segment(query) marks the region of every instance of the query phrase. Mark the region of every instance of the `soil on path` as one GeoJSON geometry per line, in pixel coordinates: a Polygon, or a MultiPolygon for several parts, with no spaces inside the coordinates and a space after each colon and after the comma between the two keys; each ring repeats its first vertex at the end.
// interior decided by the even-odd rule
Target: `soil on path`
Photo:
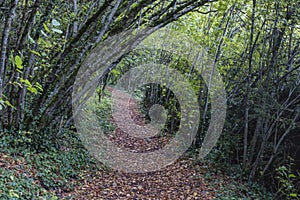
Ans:
{"type": "MultiPolygon", "coordinates": [[[[183,199],[215,199],[214,189],[210,187],[204,177],[206,169],[200,164],[194,165],[192,159],[187,157],[182,156],[179,160],[159,171],[140,174],[131,174],[112,171],[99,171],[93,174],[87,173],[85,175],[78,186],[73,191],[61,195],[67,199],[69,198],[86,200],[93,199],[113,200],[126,199],[168,199],[172,200],[183,199]]],[[[135,138],[121,130],[120,128],[116,128],[115,133],[109,136],[109,137],[112,142],[118,146],[133,152],[141,152],[154,151],[165,145],[170,139],[170,137],[155,137],[148,139],[135,138]]],[[[129,106],[127,106],[127,102],[128,94],[124,92],[118,92],[119,102],[124,108],[129,107],[130,116],[137,124],[141,125],[146,124],[142,114],[138,110],[138,104],[132,97],[129,102],[129,106]]],[[[113,117],[111,122],[115,123],[113,117]]],[[[109,88],[110,92],[113,89],[109,88]]]]}

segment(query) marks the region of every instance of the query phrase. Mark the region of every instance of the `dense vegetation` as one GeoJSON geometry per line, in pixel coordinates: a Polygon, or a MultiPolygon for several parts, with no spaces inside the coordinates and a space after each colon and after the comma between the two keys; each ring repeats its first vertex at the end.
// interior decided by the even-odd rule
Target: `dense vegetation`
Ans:
{"type": "MultiPolygon", "coordinates": [[[[223,131],[217,145],[205,160],[205,165],[228,174],[237,182],[227,187],[218,187],[221,195],[240,198],[261,198],[296,199],[300,198],[299,154],[296,150],[300,140],[299,132],[300,126],[300,2],[296,0],[273,1],[269,0],[247,0],[211,1],[205,0],[169,1],[132,1],[110,0],[91,1],[79,0],[68,1],[56,0],[49,1],[35,0],[0,0],[0,31],[1,46],[0,63],[0,91],[1,165],[5,166],[0,175],[0,198],[31,199],[37,196],[55,199],[60,190],[71,191],[73,186],[65,183],[79,179],[83,172],[95,170],[97,162],[90,158],[77,135],[72,116],[72,88],[78,71],[91,50],[112,36],[130,29],[159,28],[166,27],[187,35],[207,50],[215,67],[221,72],[227,95],[227,115],[223,131]],[[238,182],[248,183],[248,189],[238,187],[238,182]],[[35,169],[28,175],[21,173],[26,168],[35,169]],[[272,195],[267,193],[261,185],[265,186],[272,195]],[[7,163],[14,163],[11,168],[7,167],[7,163]],[[241,193],[235,192],[241,189],[241,193]]],[[[204,83],[198,71],[194,71],[193,63],[164,51],[139,50],[130,52],[108,68],[105,75],[99,78],[97,114],[102,120],[100,124],[105,132],[111,132],[116,127],[110,122],[111,104],[106,88],[115,85],[117,80],[128,70],[145,62],[154,60],[160,64],[168,65],[179,71],[188,78],[199,99],[201,118],[197,136],[189,152],[195,163],[199,162],[196,156],[210,121],[210,100],[207,87],[204,83]]],[[[136,91],[135,98],[140,100],[140,108],[145,115],[146,120],[149,120],[148,111],[153,104],[161,104],[169,111],[162,137],[175,134],[180,124],[180,106],[176,97],[172,91],[160,85],[150,84],[136,91]]],[[[215,178],[208,175],[208,181],[215,178]]]]}

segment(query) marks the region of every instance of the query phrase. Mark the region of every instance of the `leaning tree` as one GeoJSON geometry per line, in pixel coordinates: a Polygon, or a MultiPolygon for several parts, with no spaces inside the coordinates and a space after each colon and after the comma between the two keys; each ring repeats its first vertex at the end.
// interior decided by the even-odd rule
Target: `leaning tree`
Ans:
{"type": "Polygon", "coordinates": [[[0,20],[6,23],[0,24],[1,32],[0,79],[0,95],[1,125],[2,129],[29,130],[41,130],[46,127],[53,129],[63,126],[71,114],[71,99],[72,87],[81,64],[91,50],[111,36],[130,29],[149,27],[163,27],[171,22],[188,13],[196,10],[200,12],[207,9],[207,4],[215,1],[203,0],[189,0],[185,1],[171,0],[164,1],[132,0],[103,0],[98,1],[72,0],[67,1],[55,0],[48,1],[36,0],[26,0],[22,1],[16,0],[6,1],[0,0],[0,20]]]}

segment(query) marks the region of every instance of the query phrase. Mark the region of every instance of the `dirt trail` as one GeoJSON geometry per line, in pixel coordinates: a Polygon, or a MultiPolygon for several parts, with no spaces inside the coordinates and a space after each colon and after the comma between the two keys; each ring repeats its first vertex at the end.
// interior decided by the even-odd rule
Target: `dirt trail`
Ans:
{"type": "MultiPolygon", "coordinates": [[[[183,157],[174,163],[168,166],[160,171],[141,174],[129,174],[112,171],[110,172],[104,171],[100,171],[95,174],[86,174],[78,187],[73,191],[69,193],[63,194],[64,198],[73,197],[73,199],[82,199],[86,200],[91,199],[109,199],[113,200],[126,199],[170,199],[174,200],[181,199],[214,199],[215,194],[212,188],[208,186],[203,177],[206,170],[202,165],[193,165],[191,159],[183,157]]],[[[119,128],[117,128],[114,134],[110,135],[110,140],[118,146],[134,152],[141,152],[154,151],[165,145],[171,139],[167,137],[156,137],[149,139],[136,138],[126,133],[119,128]]],[[[138,125],[145,125],[145,120],[138,110],[138,106],[135,100],[131,98],[128,108],[129,107],[130,116],[138,125]]],[[[123,92],[118,92],[118,97],[120,105],[127,107],[127,102],[128,94],[123,92]]],[[[111,122],[115,123],[114,118],[111,122]]]]}

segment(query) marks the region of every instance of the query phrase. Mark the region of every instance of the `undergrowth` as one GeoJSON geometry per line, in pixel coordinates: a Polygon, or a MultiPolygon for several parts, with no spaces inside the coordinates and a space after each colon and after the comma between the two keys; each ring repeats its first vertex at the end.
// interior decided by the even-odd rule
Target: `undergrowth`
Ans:
{"type": "Polygon", "coordinates": [[[48,151],[37,152],[33,149],[29,148],[29,144],[35,141],[30,141],[30,139],[28,132],[19,132],[18,134],[11,132],[0,133],[0,152],[1,158],[0,163],[1,167],[0,172],[0,199],[59,199],[59,191],[67,192],[73,189],[80,179],[84,171],[89,171],[91,172],[97,170],[96,162],[90,157],[88,153],[82,145],[79,139],[74,132],[68,131],[64,131],[61,140],[58,140],[56,145],[51,146],[48,151]]]}

